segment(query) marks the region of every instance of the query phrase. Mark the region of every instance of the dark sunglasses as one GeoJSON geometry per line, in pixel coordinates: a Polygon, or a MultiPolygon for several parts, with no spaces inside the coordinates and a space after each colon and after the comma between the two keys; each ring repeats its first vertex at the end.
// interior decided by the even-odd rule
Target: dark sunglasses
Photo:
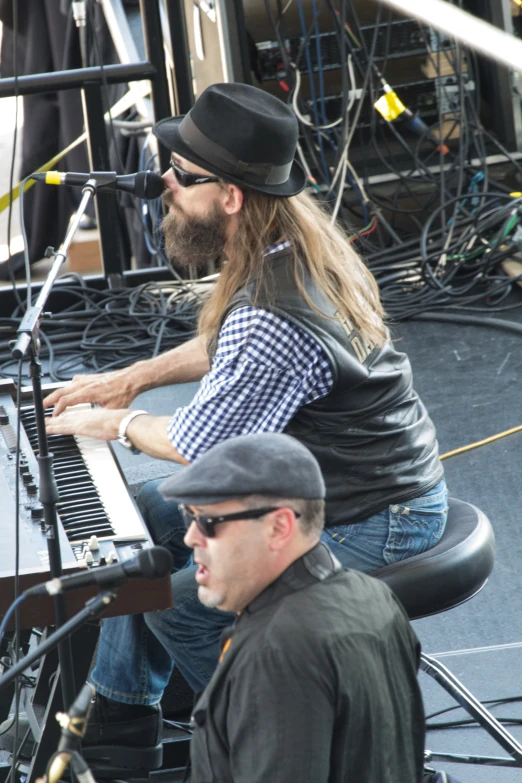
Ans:
{"type": "Polygon", "coordinates": [[[190,173],[184,170],[171,159],[171,167],[178,183],[182,187],[189,187],[195,185],[220,181],[218,177],[190,173]]]}
{"type": "MultiPolygon", "coordinates": [[[[206,537],[215,537],[215,525],[226,522],[242,520],[258,519],[266,515],[279,509],[281,507],[267,507],[251,510],[246,509],[242,511],[222,516],[209,516],[192,512],[184,504],[179,504],[178,507],[187,529],[194,520],[200,532],[206,537]]],[[[295,517],[301,517],[299,513],[294,511],[295,517]]]]}

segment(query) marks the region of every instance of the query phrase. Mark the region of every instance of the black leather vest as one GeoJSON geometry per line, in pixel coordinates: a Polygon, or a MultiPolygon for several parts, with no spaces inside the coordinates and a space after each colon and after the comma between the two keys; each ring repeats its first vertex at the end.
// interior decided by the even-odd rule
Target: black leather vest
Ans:
{"type": "MultiPolygon", "coordinates": [[[[359,334],[346,319],[322,316],[310,308],[294,283],[292,250],[285,250],[266,257],[267,273],[262,289],[256,290],[255,306],[270,310],[293,322],[310,334],[322,348],[330,362],[334,377],[333,388],[327,396],[300,408],[284,430],[310,448],[320,464],[327,488],[326,509],[326,526],[361,522],[389,505],[420,496],[436,485],[443,477],[443,469],[439,459],[435,428],[416,392],[412,388],[411,366],[406,355],[397,351],[389,341],[381,348],[365,344],[359,334]]],[[[334,307],[305,275],[306,291],[311,300],[327,316],[335,316],[334,307]]],[[[252,293],[256,284],[255,279],[232,298],[223,318],[239,307],[252,304],[252,293]]],[[[215,345],[209,344],[209,356],[215,355],[215,345]]]]}

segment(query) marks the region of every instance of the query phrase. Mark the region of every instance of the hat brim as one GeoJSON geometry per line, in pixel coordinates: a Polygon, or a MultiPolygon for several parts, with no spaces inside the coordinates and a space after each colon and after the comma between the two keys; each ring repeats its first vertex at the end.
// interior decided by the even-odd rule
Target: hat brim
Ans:
{"type": "MultiPolygon", "coordinates": [[[[158,490],[165,500],[171,501],[178,504],[200,506],[213,505],[229,501],[242,499],[244,495],[236,493],[231,495],[220,495],[184,494],[182,491],[178,492],[170,490],[168,484],[169,478],[166,481],[159,485],[158,490]],[[166,485],[166,491],[162,490],[164,485],[166,485]]],[[[263,493],[265,495],[269,498],[269,493],[263,493]]]]}
{"type": "Polygon", "coordinates": [[[270,195],[282,197],[289,197],[294,196],[301,192],[306,186],[306,175],[300,163],[294,159],[288,181],[278,185],[261,185],[247,183],[240,178],[232,176],[221,170],[216,166],[211,164],[200,157],[182,139],[179,132],[179,127],[185,115],[181,116],[165,118],[154,125],[153,132],[161,143],[169,150],[178,154],[192,163],[227,181],[235,184],[242,188],[246,188],[270,195]]]}

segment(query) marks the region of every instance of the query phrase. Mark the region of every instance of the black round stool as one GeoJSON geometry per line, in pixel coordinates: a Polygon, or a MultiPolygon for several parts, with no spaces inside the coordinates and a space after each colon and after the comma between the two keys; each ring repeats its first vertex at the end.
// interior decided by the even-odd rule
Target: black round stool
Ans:
{"type": "MultiPolygon", "coordinates": [[[[495,541],[492,526],[483,512],[474,505],[449,497],[446,529],[440,542],[430,550],[394,564],[374,571],[371,575],[386,582],[399,598],[411,620],[443,612],[459,605],[477,594],[485,584],[493,568],[495,555],[495,541]]],[[[456,762],[522,767],[522,746],[443,664],[431,656],[421,653],[421,669],[435,679],[510,755],[511,759],[472,755],[426,752],[426,760],[443,759],[456,762]]]]}

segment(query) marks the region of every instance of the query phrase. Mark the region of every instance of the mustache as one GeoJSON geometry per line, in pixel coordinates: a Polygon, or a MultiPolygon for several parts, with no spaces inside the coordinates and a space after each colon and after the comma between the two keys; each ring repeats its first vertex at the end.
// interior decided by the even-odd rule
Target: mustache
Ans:
{"type": "Polygon", "coordinates": [[[161,196],[161,200],[163,204],[169,207],[170,207],[173,202],[173,195],[171,191],[167,189],[165,189],[161,196]]]}
{"type": "Polygon", "coordinates": [[[174,201],[174,196],[170,190],[165,190],[161,196],[161,200],[166,209],[168,210],[172,207],[174,212],[177,214],[179,220],[179,215],[186,219],[186,214],[183,208],[174,201]]]}

